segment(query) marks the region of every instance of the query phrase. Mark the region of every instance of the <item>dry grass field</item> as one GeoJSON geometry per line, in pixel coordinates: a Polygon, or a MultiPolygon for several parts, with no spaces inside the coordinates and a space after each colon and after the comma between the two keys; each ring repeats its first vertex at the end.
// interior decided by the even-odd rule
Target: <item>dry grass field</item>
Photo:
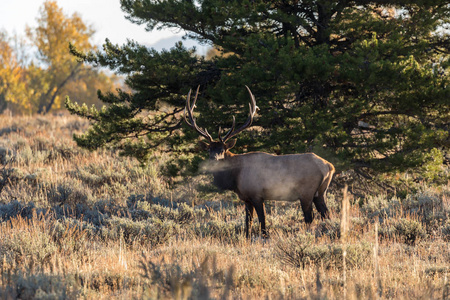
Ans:
{"type": "MultiPolygon", "coordinates": [[[[450,295],[449,277],[450,273],[450,185],[428,186],[419,182],[400,197],[381,193],[360,197],[348,196],[349,208],[342,210],[342,189],[334,185],[328,196],[328,204],[333,216],[329,221],[315,220],[310,228],[306,228],[299,204],[272,202],[267,205],[270,239],[248,241],[243,236],[244,208],[233,193],[218,193],[210,184],[211,180],[207,175],[185,178],[181,183],[171,187],[159,171],[159,165],[168,158],[163,154],[155,155],[151,163],[142,168],[135,160],[118,156],[116,152],[107,150],[91,152],[78,148],[72,140],[72,133],[86,130],[89,124],[73,116],[13,117],[2,115],[0,119],[0,295],[6,299],[113,299],[430,299],[448,299],[450,295]]],[[[253,229],[257,236],[257,221],[253,229]]]]}

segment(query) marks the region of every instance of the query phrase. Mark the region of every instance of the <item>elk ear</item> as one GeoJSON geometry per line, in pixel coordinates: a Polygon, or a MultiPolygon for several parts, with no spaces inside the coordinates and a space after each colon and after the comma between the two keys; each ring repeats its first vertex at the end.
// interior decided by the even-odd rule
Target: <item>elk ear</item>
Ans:
{"type": "Polygon", "coordinates": [[[209,148],[209,144],[203,141],[199,141],[198,144],[202,150],[207,151],[209,148]]]}
{"type": "Polygon", "coordinates": [[[233,140],[227,141],[225,145],[227,149],[229,149],[233,148],[236,144],[237,139],[231,139],[233,140]]]}

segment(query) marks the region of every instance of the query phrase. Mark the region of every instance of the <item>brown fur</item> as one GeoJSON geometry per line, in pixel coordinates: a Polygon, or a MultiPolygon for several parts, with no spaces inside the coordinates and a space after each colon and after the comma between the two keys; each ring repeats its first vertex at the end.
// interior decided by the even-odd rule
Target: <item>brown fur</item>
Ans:
{"type": "MultiPolygon", "coordinates": [[[[246,203],[246,237],[250,236],[250,230],[253,217],[253,211],[256,210],[260,223],[263,236],[267,235],[265,224],[265,213],[264,200],[295,201],[300,200],[306,223],[311,223],[313,219],[312,214],[313,202],[323,218],[328,218],[328,210],[325,203],[325,194],[335,171],[332,164],[312,153],[275,156],[264,152],[258,152],[236,155],[232,153],[223,145],[224,154],[222,159],[215,161],[210,171],[214,177],[214,184],[219,188],[225,190],[231,190],[237,193],[240,199],[246,203]]],[[[217,147],[220,142],[214,142],[214,152],[218,151],[217,147]]]]}
{"type": "Polygon", "coordinates": [[[328,211],[325,201],[325,194],[335,171],[332,164],[312,153],[285,155],[278,156],[261,152],[258,152],[236,155],[228,150],[234,147],[236,140],[229,140],[250,126],[257,111],[256,100],[250,89],[246,86],[250,96],[249,110],[250,109],[248,120],[236,130],[234,116],[231,128],[223,137],[219,128],[219,141],[214,141],[208,131],[199,127],[196,123],[193,111],[197,100],[200,86],[198,87],[192,105],[190,101],[191,90],[187,97],[184,117],[187,124],[210,142],[200,142],[200,146],[208,151],[211,163],[208,167],[208,171],[214,175],[214,184],[221,189],[234,191],[245,204],[246,217],[245,228],[246,236],[250,238],[250,234],[254,211],[256,210],[261,227],[263,237],[267,236],[265,221],[265,211],[264,200],[296,201],[300,200],[306,224],[313,221],[312,210],[313,202],[323,218],[328,218],[328,211]]]}

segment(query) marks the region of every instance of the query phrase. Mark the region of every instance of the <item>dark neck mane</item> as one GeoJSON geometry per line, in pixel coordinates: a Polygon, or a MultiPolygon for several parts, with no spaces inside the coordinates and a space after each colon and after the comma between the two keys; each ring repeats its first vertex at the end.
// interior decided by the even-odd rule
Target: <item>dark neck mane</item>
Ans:
{"type": "Polygon", "coordinates": [[[227,151],[223,160],[218,163],[224,166],[220,171],[215,171],[212,173],[214,177],[214,181],[213,182],[219,189],[236,191],[237,187],[237,179],[240,170],[236,163],[235,155],[228,151],[227,151]]]}

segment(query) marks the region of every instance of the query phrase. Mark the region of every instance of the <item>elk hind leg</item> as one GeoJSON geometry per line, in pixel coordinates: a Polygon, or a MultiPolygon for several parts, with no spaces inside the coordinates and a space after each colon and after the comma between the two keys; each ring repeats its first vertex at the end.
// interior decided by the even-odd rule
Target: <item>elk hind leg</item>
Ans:
{"type": "Polygon", "coordinates": [[[329,219],[329,212],[325,202],[325,195],[332,178],[332,174],[327,176],[329,177],[324,178],[323,182],[322,182],[313,198],[313,202],[316,208],[321,215],[322,219],[329,219]]]}
{"type": "Polygon", "coordinates": [[[324,196],[322,195],[318,195],[313,198],[313,202],[316,208],[321,215],[322,219],[329,219],[329,212],[325,202],[324,196]]]}

